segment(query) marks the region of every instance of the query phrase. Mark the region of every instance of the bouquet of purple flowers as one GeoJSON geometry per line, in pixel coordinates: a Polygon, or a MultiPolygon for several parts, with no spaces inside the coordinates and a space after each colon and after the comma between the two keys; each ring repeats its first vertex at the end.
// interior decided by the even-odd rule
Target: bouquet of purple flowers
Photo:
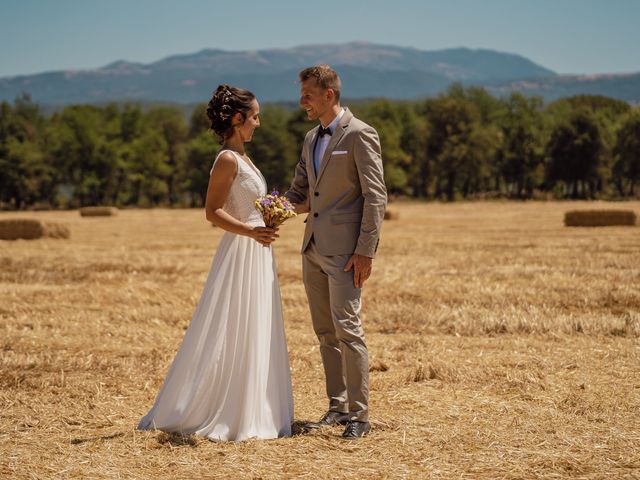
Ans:
{"type": "Polygon", "coordinates": [[[266,226],[272,228],[279,226],[286,220],[296,216],[294,209],[290,202],[283,196],[280,195],[279,192],[274,190],[269,194],[258,198],[255,202],[255,206],[262,214],[266,226]]]}

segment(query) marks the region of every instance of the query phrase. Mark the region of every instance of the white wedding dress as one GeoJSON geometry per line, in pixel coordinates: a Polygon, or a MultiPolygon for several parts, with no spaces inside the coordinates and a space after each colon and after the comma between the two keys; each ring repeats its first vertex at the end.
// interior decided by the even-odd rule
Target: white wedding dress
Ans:
{"type": "MultiPolygon", "coordinates": [[[[220,441],[239,441],[251,438],[268,439],[290,435],[293,418],[293,404],[290,371],[284,331],[281,301],[274,257],[271,247],[265,247],[250,237],[225,232],[216,252],[200,299],[185,335],[152,408],[139,424],[137,429],[148,430],[153,429],[197,435],[220,441]]],[[[237,173],[224,207],[225,211],[239,220],[254,226],[264,226],[262,216],[254,206],[255,199],[266,193],[266,182],[260,173],[232,151],[237,161],[237,173]]]]}

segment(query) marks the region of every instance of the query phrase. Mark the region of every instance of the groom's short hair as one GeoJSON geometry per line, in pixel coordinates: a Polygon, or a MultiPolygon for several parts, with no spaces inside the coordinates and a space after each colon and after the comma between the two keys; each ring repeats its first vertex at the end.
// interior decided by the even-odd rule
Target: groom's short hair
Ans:
{"type": "Polygon", "coordinates": [[[314,78],[318,86],[323,89],[331,89],[335,92],[336,101],[340,100],[341,81],[337,73],[327,64],[321,64],[306,68],[299,73],[299,78],[301,82],[306,81],[311,78],[314,78]]]}

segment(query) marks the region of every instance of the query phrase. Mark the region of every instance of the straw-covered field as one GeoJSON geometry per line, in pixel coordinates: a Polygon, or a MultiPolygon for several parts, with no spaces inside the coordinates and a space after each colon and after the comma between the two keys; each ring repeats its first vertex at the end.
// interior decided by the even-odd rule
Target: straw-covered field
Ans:
{"type": "MultiPolygon", "coordinates": [[[[620,203],[465,203],[445,204],[391,204],[400,217],[385,222],[379,254],[364,295],[364,322],[370,351],[372,434],[357,442],[344,442],[339,428],[276,440],[221,444],[197,438],[135,431],[138,420],[151,406],[188,323],[222,232],[206,224],[202,210],[125,210],[112,217],[81,217],[78,212],[1,213],[0,218],[35,218],[69,225],[71,238],[0,241],[0,477],[5,478],[587,478],[640,478],[640,227],[571,228],[563,226],[563,212],[576,208],[620,208],[620,203]]],[[[299,246],[304,225],[299,217],[283,228],[276,249],[293,379],[296,421],[316,420],[326,408],[320,358],[301,281],[299,246]]],[[[622,204],[640,214],[640,202],[622,204]]]]}

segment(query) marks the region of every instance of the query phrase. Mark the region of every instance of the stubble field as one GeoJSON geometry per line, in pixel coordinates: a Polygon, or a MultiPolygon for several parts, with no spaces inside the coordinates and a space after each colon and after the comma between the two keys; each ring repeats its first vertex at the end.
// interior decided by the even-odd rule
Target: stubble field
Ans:
{"type": "MultiPolygon", "coordinates": [[[[197,438],[134,430],[139,420],[150,408],[191,317],[222,231],[207,224],[202,210],[126,210],[111,218],[81,218],[77,212],[0,213],[0,218],[28,217],[68,223],[72,232],[69,240],[0,241],[0,478],[532,478],[640,478],[640,227],[567,228],[562,225],[563,212],[575,208],[620,208],[620,204],[522,203],[391,204],[400,219],[386,221],[373,275],[365,287],[363,317],[371,363],[371,435],[357,442],[342,441],[339,428],[268,441],[217,443],[197,438]]],[[[322,368],[301,279],[299,247],[303,229],[302,217],[284,226],[275,247],[283,300],[297,422],[317,419],[326,408],[322,368]]],[[[639,201],[622,205],[640,213],[639,201]]]]}

